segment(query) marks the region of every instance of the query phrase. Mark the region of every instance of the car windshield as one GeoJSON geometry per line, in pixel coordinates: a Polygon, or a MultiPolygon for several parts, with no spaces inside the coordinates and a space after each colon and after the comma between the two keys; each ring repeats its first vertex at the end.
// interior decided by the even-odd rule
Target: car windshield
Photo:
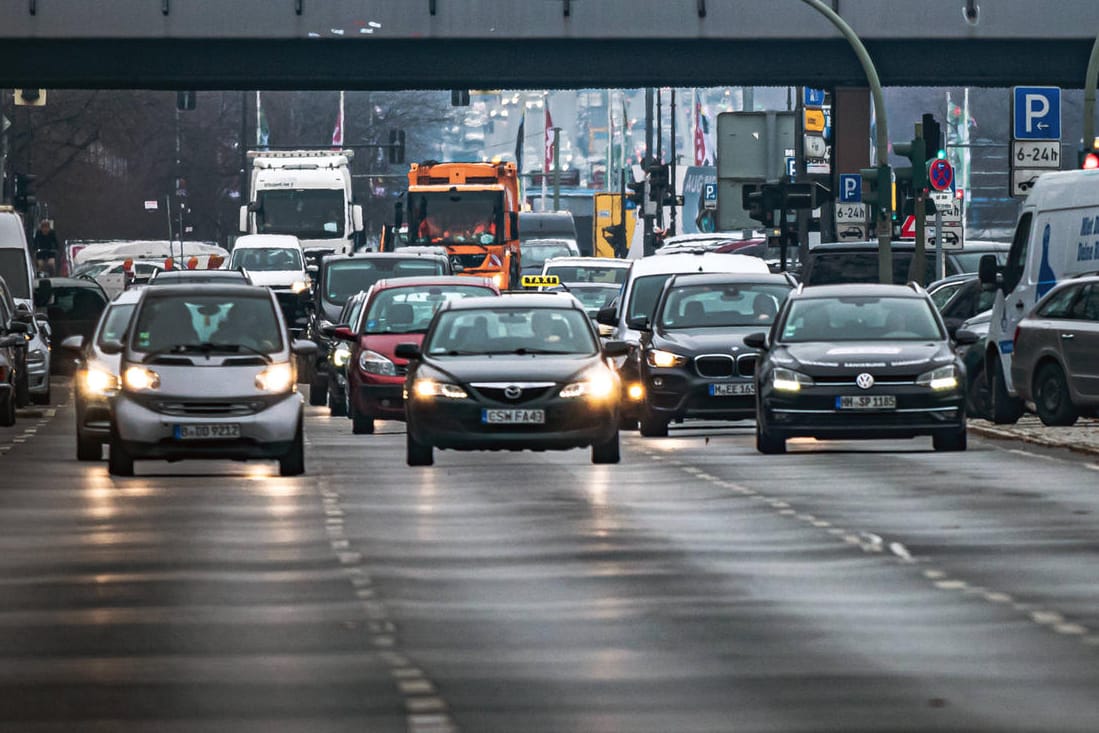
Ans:
{"type": "Polygon", "coordinates": [[[327,239],[343,237],[344,231],[344,191],[332,189],[277,189],[258,192],[258,209],[256,213],[257,233],[294,235],[304,239],[327,239]]]}
{"type": "Polygon", "coordinates": [[[660,326],[667,330],[699,328],[769,326],[774,320],[790,289],[789,285],[754,283],[727,283],[675,287],[669,291],[658,319],[660,326]]]}
{"type": "Polygon", "coordinates": [[[54,286],[50,292],[50,300],[46,307],[48,319],[52,321],[91,321],[96,322],[107,305],[107,299],[97,287],[80,287],[54,286]]]}
{"type": "Polygon", "coordinates": [[[829,297],[803,298],[793,302],[783,324],[780,341],[789,343],[802,342],[870,341],[877,340],[912,340],[917,341],[940,340],[944,338],[934,314],[933,306],[923,298],[907,297],[850,296],[846,297],[829,297]]]}
{"type": "Polygon", "coordinates": [[[592,333],[589,319],[581,311],[564,308],[477,308],[441,312],[424,349],[427,354],[438,356],[459,356],[497,354],[594,354],[597,350],[596,340],[592,333]]]}
{"type": "MultiPolygon", "coordinates": [[[[879,283],[878,265],[879,260],[877,252],[865,251],[866,252],[826,252],[810,253],[811,267],[805,286],[854,283],[879,283]]],[[[909,281],[909,270],[914,252],[894,250],[892,254],[893,260],[893,284],[903,285],[909,281]]],[[[927,266],[924,283],[936,279],[935,257],[932,255],[927,258],[927,266]]]]}
{"type": "Polygon", "coordinates": [[[588,282],[621,284],[625,282],[628,271],[628,267],[615,267],[595,265],[557,265],[551,263],[545,270],[546,275],[556,275],[564,283],[579,282],[588,282]]]}
{"type": "Polygon", "coordinates": [[[981,258],[988,254],[995,254],[998,266],[1002,266],[1006,263],[1007,257],[1007,249],[992,251],[961,251],[955,252],[953,256],[959,267],[962,272],[973,273],[978,272],[981,258]]]}
{"type": "Polygon", "coordinates": [[[229,267],[233,269],[238,268],[257,271],[277,271],[302,270],[304,266],[300,249],[289,247],[249,247],[236,249],[232,253],[229,267]]]}
{"type": "Polygon", "coordinates": [[[162,271],[149,281],[149,285],[163,285],[229,283],[239,282],[244,285],[248,282],[243,273],[236,271],[224,271],[220,270],[208,271],[184,270],[180,271],[162,271]]]}
{"type": "Polygon", "coordinates": [[[379,280],[392,278],[433,276],[446,274],[444,261],[431,258],[411,257],[407,259],[389,258],[350,258],[329,263],[324,274],[323,293],[325,300],[340,305],[357,292],[367,290],[379,280]]]}
{"type": "Polygon", "coordinates": [[[409,193],[409,215],[408,238],[410,244],[467,243],[486,245],[497,243],[497,234],[502,233],[503,191],[434,191],[409,193]]]}
{"type": "Polygon", "coordinates": [[[31,297],[28,277],[28,252],[22,248],[6,247],[0,249],[0,276],[9,286],[13,298],[26,299],[31,297]]]}
{"type": "Polygon", "coordinates": [[[222,351],[229,353],[240,351],[256,351],[267,354],[282,349],[283,338],[277,314],[266,291],[261,291],[256,295],[224,294],[209,293],[148,298],[138,313],[130,337],[131,346],[135,351],[152,352],[222,351]]]}
{"type": "Polygon", "coordinates": [[[136,304],[115,304],[108,309],[104,316],[104,322],[99,334],[97,343],[101,346],[108,341],[118,342],[122,340],[134,310],[136,304]]]}
{"type": "Polygon", "coordinates": [[[392,288],[381,291],[372,301],[366,316],[363,333],[370,334],[397,333],[422,333],[426,331],[436,311],[448,301],[472,297],[481,297],[491,295],[493,291],[487,288],[469,285],[449,285],[445,286],[412,286],[405,288],[392,288]]]}
{"type": "Polygon", "coordinates": [[[110,263],[90,263],[77,267],[72,273],[72,277],[77,278],[82,277],[89,278],[93,278],[104,272],[110,267],[110,263]]]}
{"type": "Polygon", "coordinates": [[[565,242],[544,242],[523,243],[521,250],[521,263],[523,267],[542,266],[547,259],[575,254],[565,242]]]}

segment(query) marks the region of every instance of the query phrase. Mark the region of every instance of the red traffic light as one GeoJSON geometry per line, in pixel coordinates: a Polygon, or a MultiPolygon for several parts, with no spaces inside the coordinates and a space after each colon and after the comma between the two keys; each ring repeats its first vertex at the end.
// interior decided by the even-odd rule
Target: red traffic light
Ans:
{"type": "Polygon", "coordinates": [[[1084,155],[1081,168],[1087,170],[1099,169],[1099,153],[1093,152],[1089,152],[1084,155]]]}

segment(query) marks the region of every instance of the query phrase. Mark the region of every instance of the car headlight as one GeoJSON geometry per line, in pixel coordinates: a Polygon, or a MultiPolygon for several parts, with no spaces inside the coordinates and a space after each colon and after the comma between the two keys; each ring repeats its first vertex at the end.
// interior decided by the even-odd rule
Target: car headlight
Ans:
{"type": "Polygon", "coordinates": [[[359,369],[365,373],[387,376],[397,376],[397,371],[395,363],[383,355],[371,350],[365,349],[360,353],[358,360],[359,369]]]}
{"type": "Polygon", "coordinates": [[[295,378],[293,366],[288,362],[282,362],[269,365],[256,375],[255,382],[256,389],[275,394],[289,391],[293,385],[295,378]]]}
{"type": "Polygon", "coordinates": [[[502,288],[504,275],[503,273],[495,273],[491,278],[493,282],[497,288],[502,288]]]}
{"type": "Polygon", "coordinates": [[[125,371],[123,375],[123,384],[127,390],[134,391],[154,390],[159,388],[160,384],[160,378],[158,373],[150,369],[139,366],[130,366],[125,371]]]}
{"type": "Polygon", "coordinates": [[[627,395],[630,400],[634,402],[640,402],[644,397],[644,388],[642,384],[635,382],[629,385],[627,389],[627,395]]]}
{"type": "Polygon", "coordinates": [[[27,359],[28,365],[39,365],[44,363],[46,359],[46,352],[39,349],[33,349],[28,352],[27,359]]]}
{"type": "Polygon", "coordinates": [[[567,385],[560,391],[560,397],[567,398],[587,397],[594,400],[605,400],[614,394],[616,385],[612,374],[609,369],[601,369],[590,373],[584,379],[567,385]]]}
{"type": "Polygon", "coordinates": [[[464,399],[468,397],[466,391],[457,385],[426,378],[416,379],[413,385],[413,391],[416,397],[424,399],[439,397],[451,399],[464,399]]]}
{"type": "Polygon", "coordinates": [[[814,383],[812,378],[802,373],[790,369],[780,368],[774,368],[771,374],[772,387],[775,391],[786,392],[797,392],[803,387],[812,386],[814,383]]]}
{"type": "Polygon", "coordinates": [[[928,371],[918,376],[916,382],[917,385],[927,387],[934,391],[944,391],[956,389],[959,385],[959,376],[957,368],[952,364],[944,366],[928,371]]]}
{"type": "Polygon", "coordinates": [[[118,388],[118,377],[111,372],[95,366],[89,366],[80,376],[80,383],[86,393],[98,395],[103,395],[118,388]]]}
{"type": "Polygon", "coordinates": [[[350,349],[341,343],[332,353],[332,359],[333,365],[337,368],[344,368],[350,357],[350,349]]]}
{"type": "Polygon", "coordinates": [[[304,292],[309,289],[309,284],[307,281],[303,281],[299,280],[293,282],[290,289],[292,293],[297,294],[304,292]]]}
{"type": "Polygon", "coordinates": [[[649,365],[653,367],[666,368],[681,366],[686,363],[687,358],[683,356],[670,352],[657,349],[654,349],[646,352],[646,360],[649,365]]]}

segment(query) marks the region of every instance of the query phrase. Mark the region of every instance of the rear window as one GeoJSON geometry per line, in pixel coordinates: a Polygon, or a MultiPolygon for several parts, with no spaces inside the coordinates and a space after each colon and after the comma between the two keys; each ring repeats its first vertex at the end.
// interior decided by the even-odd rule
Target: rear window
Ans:
{"type": "Polygon", "coordinates": [[[27,299],[31,298],[28,270],[28,254],[24,248],[5,247],[0,249],[0,275],[8,285],[14,298],[27,299]]]}
{"type": "Polygon", "coordinates": [[[559,265],[549,264],[544,273],[558,276],[562,282],[568,283],[575,282],[592,282],[596,283],[621,284],[625,282],[628,271],[628,267],[612,267],[593,265],[559,265]]]}
{"type": "MultiPolygon", "coordinates": [[[[878,270],[878,252],[864,251],[866,252],[811,252],[809,271],[805,282],[806,286],[855,283],[879,283],[878,270]]],[[[894,251],[892,255],[893,261],[893,284],[905,284],[910,281],[909,270],[913,256],[912,251],[902,252],[894,251]]],[[[933,251],[928,251],[926,261],[925,283],[937,279],[935,268],[935,259],[933,251]]],[[[947,275],[954,274],[954,268],[948,259],[947,264],[947,275]]]]}
{"type": "Polygon", "coordinates": [[[417,257],[408,259],[368,259],[364,258],[335,262],[328,265],[324,276],[323,293],[325,300],[340,305],[357,292],[368,289],[379,280],[392,278],[442,275],[446,274],[444,261],[417,257]]]}

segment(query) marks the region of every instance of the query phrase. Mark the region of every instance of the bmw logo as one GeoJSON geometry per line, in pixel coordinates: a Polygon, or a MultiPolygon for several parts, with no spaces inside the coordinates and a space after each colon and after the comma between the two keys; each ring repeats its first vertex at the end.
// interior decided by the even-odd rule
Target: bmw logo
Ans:
{"type": "Polygon", "coordinates": [[[874,386],[874,379],[872,375],[868,373],[860,373],[856,379],[856,384],[860,389],[867,390],[874,386]]]}

